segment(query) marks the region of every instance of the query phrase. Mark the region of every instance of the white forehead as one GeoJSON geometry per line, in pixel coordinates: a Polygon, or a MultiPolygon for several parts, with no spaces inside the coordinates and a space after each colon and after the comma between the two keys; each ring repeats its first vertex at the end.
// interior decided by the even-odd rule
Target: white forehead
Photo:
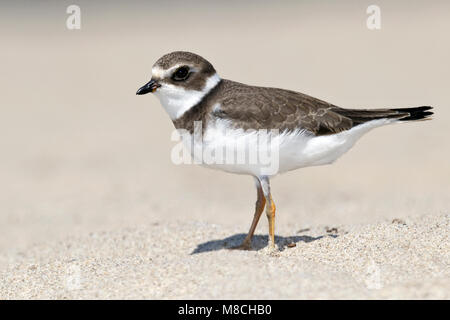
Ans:
{"type": "Polygon", "coordinates": [[[178,65],[175,66],[168,69],[164,69],[158,66],[154,66],[152,69],[152,77],[159,78],[164,78],[169,74],[170,74],[173,69],[178,67],[178,65]]]}

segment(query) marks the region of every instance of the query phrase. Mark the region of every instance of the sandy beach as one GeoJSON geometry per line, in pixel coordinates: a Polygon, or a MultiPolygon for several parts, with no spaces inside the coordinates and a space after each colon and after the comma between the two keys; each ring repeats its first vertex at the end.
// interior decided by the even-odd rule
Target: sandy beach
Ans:
{"type": "Polygon", "coordinates": [[[425,1],[397,2],[380,1],[383,22],[380,31],[366,29],[367,4],[322,2],[318,4],[290,2],[280,5],[271,2],[242,4],[236,1],[220,6],[201,1],[186,9],[180,1],[156,6],[150,2],[109,3],[104,4],[81,1],[82,23],[80,30],[66,30],[66,4],[25,5],[20,2],[0,5],[0,33],[4,49],[0,50],[3,71],[0,80],[0,128],[0,299],[450,299],[450,152],[449,103],[450,55],[448,5],[444,0],[428,8],[425,1]],[[152,64],[163,54],[175,50],[194,51],[211,60],[221,77],[255,85],[279,87],[303,92],[346,108],[365,108],[434,106],[435,115],[432,121],[387,126],[370,132],[333,165],[303,169],[276,177],[271,184],[277,210],[275,254],[267,249],[267,221],[263,216],[256,231],[253,251],[228,250],[242,241],[250,225],[256,196],[252,178],[210,170],[194,165],[176,165],[171,162],[173,125],[155,97],[134,95],[137,89],[149,80],[152,64]],[[177,22],[189,18],[181,30],[177,22]]]}
{"type": "Polygon", "coordinates": [[[81,237],[71,237],[59,242],[36,246],[11,258],[15,262],[1,273],[0,291],[4,299],[236,299],[345,299],[447,299],[450,288],[448,267],[450,256],[448,233],[450,225],[450,215],[442,216],[427,216],[406,221],[383,222],[360,226],[346,226],[331,232],[328,228],[316,227],[307,231],[283,228],[276,240],[278,250],[275,254],[267,251],[267,236],[258,235],[254,241],[255,251],[240,251],[226,249],[241,243],[245,235],[232,228],[198,222],[190,223],[153,224],[146,227],[122,228],[106,232],[97,232],[81,237]]]}

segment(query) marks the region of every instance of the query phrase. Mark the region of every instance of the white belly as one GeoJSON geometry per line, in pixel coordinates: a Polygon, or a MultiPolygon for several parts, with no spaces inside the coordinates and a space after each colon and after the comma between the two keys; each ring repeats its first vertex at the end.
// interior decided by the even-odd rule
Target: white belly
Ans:
{"type": "Polygon", "coordinates": [[[260,176],[273,176],[277,174],[304,167],[323,165],[332,163],[350,149],[360,137],[371,129],[394,121],[383,119],[369,122],[355,127],[349,130],[336,134],[316,137],[302,130],[295,131],[297,132],[264,135],[268,132],[258,131],[250,132],[236,129],[230,130],[227,121],[219,120],[209,126],[205,131],[203,139],[196,138],[196,148],[192,147],[193,136],[183,139],[196,162],[205,166],[233,173],[260,176]]]}

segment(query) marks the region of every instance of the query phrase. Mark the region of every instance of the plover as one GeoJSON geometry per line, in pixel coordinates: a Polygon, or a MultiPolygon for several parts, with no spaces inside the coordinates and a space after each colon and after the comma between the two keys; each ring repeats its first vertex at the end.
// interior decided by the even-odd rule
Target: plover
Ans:
{"type": "MultiPolygon", "coordinates": [[[[212,146],[225,149],[243,137],[255,137],[266,129],[278,133],[270,137],[275,141],[278,156],[277,171],[266,173],[261,162],[245,163],[213,163],[208,166],[234,173],[252,175],[254,179],[257,191],[256,207],[250,229],[240,248],[251,249],[251,240],[260,217],[265,207],[269,226],[269,247],[274,247],[275,205],[271,195],[269,179],[277,174],[304,167],[323,165],[332,163],[350,149],[361,136],[374,128],[394,123],[429,119],[432,114],[430,105],[411,108],[368,109],[345,109],[301,93],[275,88],[251,86],[220,78],[212,64],[197,54],[178,51],[164,55],[153,65],[151,80],[135,93],[141,95],[152,92],[156,95],[177,129],[183,129],[194,137],[195,123],[201,122],[203,136],[201,143],[205,146],[212,146]]],[[[244,148],[252,149],[251,145],[244,148]]]]}

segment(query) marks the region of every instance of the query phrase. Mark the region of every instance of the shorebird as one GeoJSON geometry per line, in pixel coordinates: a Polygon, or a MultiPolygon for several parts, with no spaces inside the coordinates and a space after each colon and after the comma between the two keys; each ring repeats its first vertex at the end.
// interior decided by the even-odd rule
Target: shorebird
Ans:
{"type": "MultiPolygon", "coordinates": [[[[201,122],[202,145],[206,147],[227,148],[243,137],[253,137],[268,130],[276,130],[277,135],[272,137],[276,142],[278,160],[276,172],[264,173],[263,163],[214,163],[205,165],[233,173],[250,175],[254,177],[257,193],[257,198],[253,220],[246,238],[238,248],[250,249],[253,235],[261,215],[265,207],[269,228],[269,247],[274,248],[275,222],[275,207],[270,188],[270,178],[281,173],[304,167],[331,164],[351,148],[361,136],[374,128],[394,123],[429,119],[432,114],[430,106],[407,108],[363,109],[346,109],[298,92],[275,88],[252,86],[221,78],[211,63],[195,53],[178,51],[164,55],[153,64],[151,80],[139,89],[136,94],[154,93],[158,98],[171,119],[176,129],[186,131],[194,141],[195,122],[201,122]]],[[[257,144],[251,144],[245,147],[247,151],[257,144]]]]}

